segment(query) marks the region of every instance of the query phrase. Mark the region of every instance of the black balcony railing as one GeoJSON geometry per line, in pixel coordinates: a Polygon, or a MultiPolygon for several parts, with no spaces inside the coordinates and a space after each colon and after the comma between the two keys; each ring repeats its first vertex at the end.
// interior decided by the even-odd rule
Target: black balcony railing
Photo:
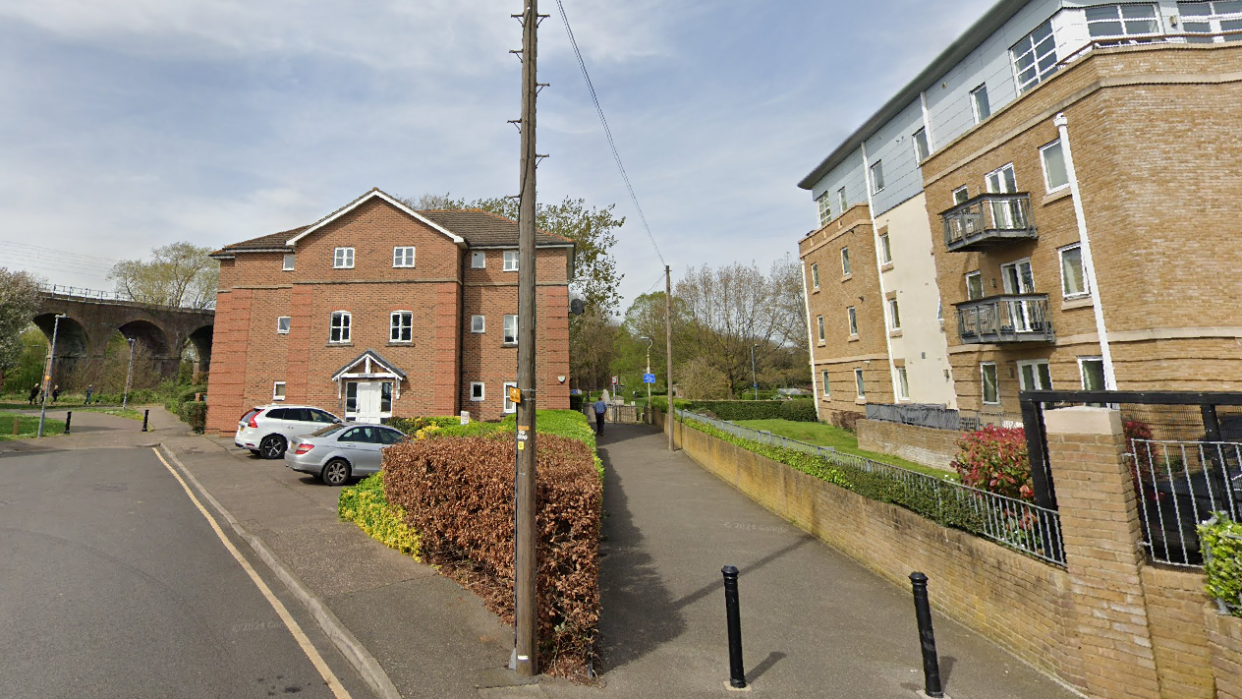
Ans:
{"type": "Polygon", "coordinates": [[[951,252],[977,251],[1019,240],[1032,240],[1037,238],[1037,233],[1030,209],[1029,195],[1025,193],[989,194],[980,195],[941,213],[943,222],[946,247],[951,252]]]}
{"type": "Polygon", "coordinates": [[[962,343],[1053,342],[1055,338],[1049,312],[1048,296],[1043,294],[1013,294],[985,298],[956,304],[959,334],[962,343]]]}

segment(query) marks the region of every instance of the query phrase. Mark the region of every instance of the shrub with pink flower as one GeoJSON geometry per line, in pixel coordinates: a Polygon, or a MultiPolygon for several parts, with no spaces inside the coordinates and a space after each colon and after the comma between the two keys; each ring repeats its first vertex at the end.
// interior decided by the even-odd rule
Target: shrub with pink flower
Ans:
{"type": "Polygon", "coordinates": [[[950,465],[960,474],[963,484],[1009,497],[1030,501],[1034,501],[1034,491],[1031,476],[1031,471],[1023,428],[1006,428],[989,425],[977,431],[963,435],[957,442],[959,452],[950,465]]]}

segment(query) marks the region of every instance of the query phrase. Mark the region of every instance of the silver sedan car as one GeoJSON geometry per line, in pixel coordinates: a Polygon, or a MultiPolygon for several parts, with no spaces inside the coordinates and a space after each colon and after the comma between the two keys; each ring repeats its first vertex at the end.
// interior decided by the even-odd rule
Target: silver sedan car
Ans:
{"type": "Polygon", "coordinates": [[[314,475],[328,485],[337,486],[343,485],[353,478],[372,474],[381,471],[383,448],[406,440],[407,436],[398,430],[380,425],[348,423],[327,427],[306,436],[291,438],[284,456],[286,466],[294,470],[314,475]]]}

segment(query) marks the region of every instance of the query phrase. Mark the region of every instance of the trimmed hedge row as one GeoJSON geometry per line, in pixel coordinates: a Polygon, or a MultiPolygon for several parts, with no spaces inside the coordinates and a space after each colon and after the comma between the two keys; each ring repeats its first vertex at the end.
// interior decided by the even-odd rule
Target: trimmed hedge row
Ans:
{"type": "MultiPolygon", "coordinates": [[[[674,399],[674,404],[677,408],[703,414],[709,414],[719,419],[729,421],[773,419],[781,419],[804,422],[816,422],[818,419],[813,399],[804,399],[761,401],[731,401],[709,400],[696,401],[683,399],[674,399]]],[[[667,413],[667,397],[652,397],[652,406],[667,413]]]]}
{"type": "Polygon", "coordinates": [[[207,403],[190,401],[188,402],[179,402],[166,404],[166,408],[172,412],[182,421],[190,425],[194,432],[202,434],[205,430],[205,425],[207,410],[207,403]]]}
{"type": "MultiPolygon", "coordinates": [[[[384,451],[384,490],[389,504],[406,509],[406,525],[419,533],[421,556],[481,596],[489,608],[509,624],[513,619],[513,548],[515,440],[511,431],[497,431],[485,436],[425,439],[395,445],[384,451]]],[[[598,548],[602,511],[602,484],[593,450],[586,442],[551,433],[556,426],[577,431],[569,418],[540,416],[543,432],[537,441],[538,557],[537,590],[541,668],[550,674],[584,679],[594,655],[600,609],[598,581],[598,548]]]]}

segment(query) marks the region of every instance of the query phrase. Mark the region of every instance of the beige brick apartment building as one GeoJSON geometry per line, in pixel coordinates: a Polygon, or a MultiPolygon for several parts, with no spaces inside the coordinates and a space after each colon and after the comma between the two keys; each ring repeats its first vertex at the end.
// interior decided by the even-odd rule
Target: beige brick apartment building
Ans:
{"type": "Polygon", "coordinates": [[[1242,4],[1227,2],[1082,3],[1005,0],[994,7],[799,184],[817,195],[822,225],[799,242],[807,284],[812,360],[823,419],[873,403],[924,403],[984,413],[1016,413],[1022,389],[1242,390],[1242,284],[1235,272],[1242,260],[1242,42],[1242,4]],[[842,250],[848,247],[853,275],[840,275],[842,250]],[[827,325],[822,341],[816,324],[821,316],[827,325]]]}
{"type": "MultiPolygon", "coordinates": [[[[444,415],[467,409],[479,419],[498,419],[515,407],[505,399],[505,387],[516,379],[517,222],[479,210],[415,211],[376,188],[311,225],[230,245],[212,254],[221,265],[207,423],[209,431],[232,432],[240,415],[251,406],[280,401],[318,405],[350,420],[377,422],[393,416],[444,415]]],[[[574,244],[567,239],[541,232],[537,236],[538,332],[537,371],[540,408],[567,408],[569,392],[568,284],[573,274],[574,244]]]]}

